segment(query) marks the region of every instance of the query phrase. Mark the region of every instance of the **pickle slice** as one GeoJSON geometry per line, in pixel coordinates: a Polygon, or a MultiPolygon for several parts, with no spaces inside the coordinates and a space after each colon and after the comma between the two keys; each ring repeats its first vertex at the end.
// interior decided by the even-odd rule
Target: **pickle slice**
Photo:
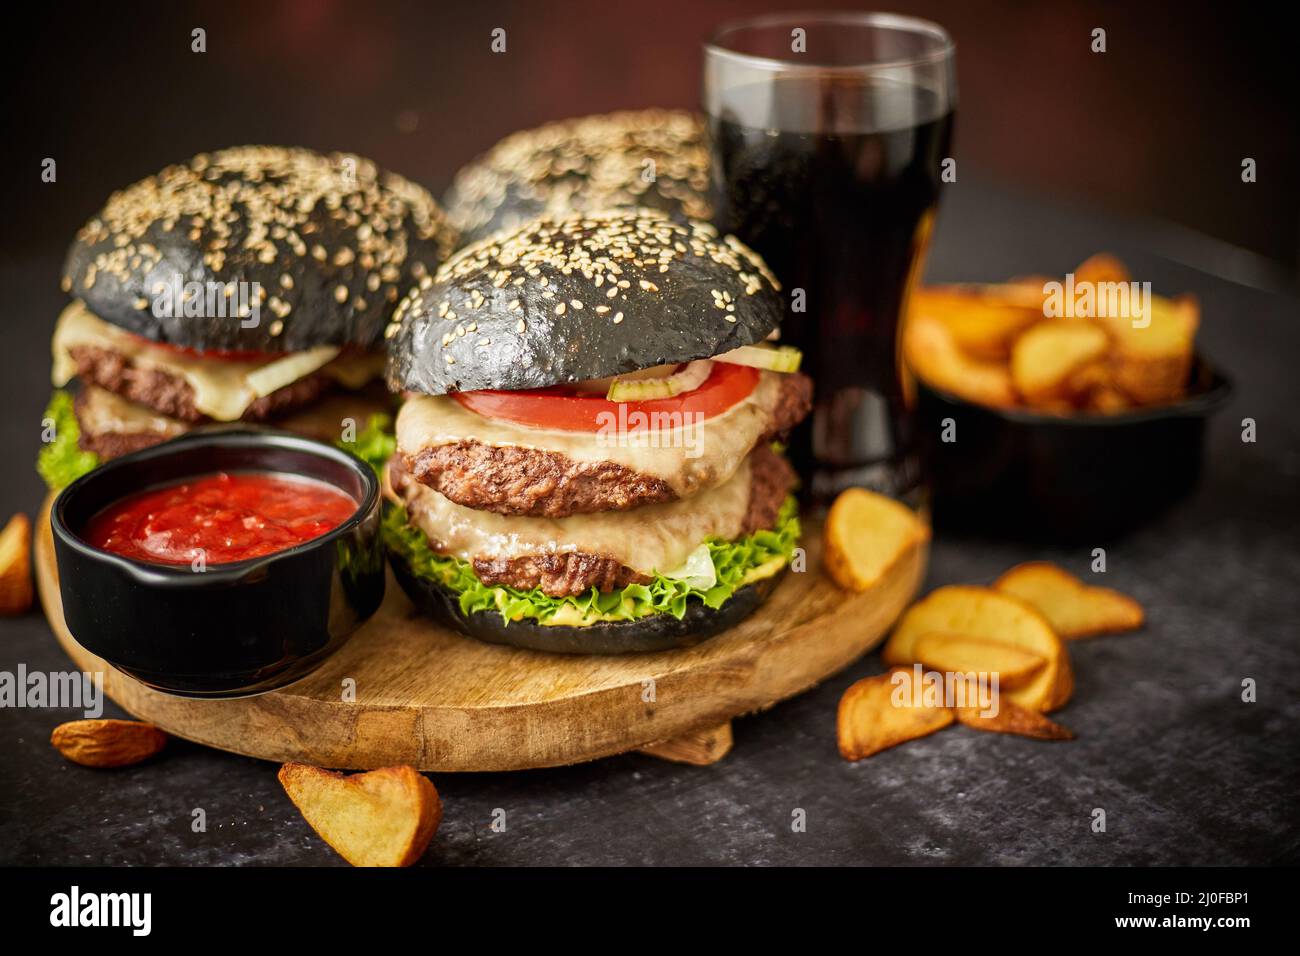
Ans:
{"type": "Polygon", "coordinates": [[[780,373],[792,373],[798,371],[802,356],[800,351],[792,346],[760,344],[744,346],[714,357],[715,361],[747,366],[780,373]]]}
{"type": "Polygon", "coordinates": [[[712,369],[712,362],[707,360],[689,362],[684,368],[668,376],[657,378],[625,379],[615,378],[611,383],[606,396],[610,402],[631,402],[667,398],[699,388],[708,378],[712,369]]]}

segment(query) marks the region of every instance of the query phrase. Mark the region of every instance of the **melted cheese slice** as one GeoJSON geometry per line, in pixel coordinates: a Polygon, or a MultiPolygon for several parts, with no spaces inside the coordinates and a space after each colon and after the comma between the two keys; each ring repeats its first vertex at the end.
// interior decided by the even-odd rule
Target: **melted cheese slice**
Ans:
{"type": "Polygon", "coordinates": [[[93,386],[84,386],[81,400],[77,404],[77,418],[82,431],[94,434],[107,433],[135,434],[144,433],[157,434],[164,437],[173,437],[186,431],[192,426],[130,401],[107,390],[93,386]]]}
{"type": "Polygon", "coordinates": [[[398,450],[411,457],[424,449],[469,440],[492,446],[509,446],[550,451],[582,463],[610,461],[666,482],[682,499],[729,480],[767,428],[780,391],[779,374],[763,371],[752,393],[721,414],[675,428],[635,431],[612,429],[605,433],[535,428],[479,415],[448,396],[417,396],[404,402],[396,423],[398,450]]]}
{"type": "Polygon", "coordinates": [[[511,558],[535,554],[578,552],[608,556],[637,571],[649,574],[680,568],[695,549],[711,536],[731,540],[740,534],[748,507],[751,487],[751,464],[746,456],[729,479],[714,488],[684,500],[646,506],[632,511],[577,515],[559,519],[507,516],[460,506],[419,482],[408,481],[402,499],[413,524],[424,532],[434,549],[467,561],[477,557],[511,558]]]}
{"type": "Polygon", "coordinates": [[[142,369],[155,369],[183,379],[193,390],[195,408],[201,413],[217,421],[239,420],[254,401],[322,369],[348,388],[358,388],[380,372],[383,357],[368,354],[340,356],[340,348],[331,345],[288,354],[268,362],[246,362],[209,359],[155,346],[97,317],[78,301],[66,306],[58,321],[52,343],[53,360],[52,379],[55,387],[63,387],[76,373],[76,365],[69,352],[74,346],[94,346],[114,351],[142,369]]]}

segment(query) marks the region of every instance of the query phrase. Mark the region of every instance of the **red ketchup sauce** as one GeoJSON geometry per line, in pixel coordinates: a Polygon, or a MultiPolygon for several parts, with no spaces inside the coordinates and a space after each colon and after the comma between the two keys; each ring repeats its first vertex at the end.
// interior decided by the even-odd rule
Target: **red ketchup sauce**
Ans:
{"type": "Polygon", "coordinates": [[[339,526],[356,512],[359,504],[344,491],[320,481],[271,473],[217,473],[131,495],[103,509],[91,519],[82,537],[92,546],[137,560],[166,564],[191,564],[200,553],[206,566],[232,563],[288,549],[318,537],[339,526]]]}

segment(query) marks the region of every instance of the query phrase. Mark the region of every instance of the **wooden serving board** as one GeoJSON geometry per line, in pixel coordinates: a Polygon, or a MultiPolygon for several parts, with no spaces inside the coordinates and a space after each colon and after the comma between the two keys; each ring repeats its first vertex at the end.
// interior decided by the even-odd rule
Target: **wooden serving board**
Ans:
{"type": "Polygon", "coordinates": [[[193,700],[159,693],[114,670],[78,644],[65,625],[48,516],[50,497],[38,525],[35,545],[36,575],[42,603],[56,638],[81,670],[105,672],[105,690],[124,710],[181,738],[252,757],[353,770],[405,764],[427,771],[501,771],[569,764],[639,749],[668,759],[697,764],[713,763],[731,747],[730,718],[766,708],[811,687],[849,664],[878,643],[919,588],[928,556],[923,547],[905,556],[875,589],[858,595],[839,590],[821,571],[821,526],[805,521],[806,572],[787,574],[765,606],[739,626],[689,649],[619,657],[553,655],[480,643],[444,629],[418,615],[390,575],[385,603],[339,652],[309,676],[288,687],[258,696],[231,700],[193,700]],[[342,699],[347,678],[355,680],[355,702],[342,699]]]}

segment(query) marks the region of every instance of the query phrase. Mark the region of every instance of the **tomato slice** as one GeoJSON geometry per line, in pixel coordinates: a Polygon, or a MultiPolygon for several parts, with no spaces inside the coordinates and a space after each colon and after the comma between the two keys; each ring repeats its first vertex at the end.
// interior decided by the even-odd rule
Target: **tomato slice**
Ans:
{"type": "Polygon", "coordinates": [[[249,350],[204,350],[158,342],[133,333],[128,333],[133,338],[143,344],[156,349],[187,357],[207,360],[252,363],[266,363],[289,353],[271,353],[249,350]]]}
{"type": "Polygon", "coordinates": [[[639,412],[646,416],[669,414],[702,414],[705,419],[725,411],[749,395],[759,381],[759,369],[724,363],[715,363],[709,378],[695,390],[668,398],[622,403],[610,402],[600,393],[587,393],[565,386],[516,391],[484,390],[454,393],[450,396],[470,410],[487,418],[503,420],[531,427],[573,431],[599,431],[613,421],[625,421],[629,431],[649,429],[654,421],[634,414],[639,412]],[[620,420],[620,408],[625,410],[620,420]]]}

